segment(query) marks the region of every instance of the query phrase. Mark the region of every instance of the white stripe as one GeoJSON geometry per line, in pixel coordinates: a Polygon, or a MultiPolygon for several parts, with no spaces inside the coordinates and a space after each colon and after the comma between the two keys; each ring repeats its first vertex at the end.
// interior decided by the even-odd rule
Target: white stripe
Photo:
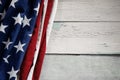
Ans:
{"type": "Polygon", "coordinates": [[[44,3],[44,8],[43,15],[42,24],[39,26],[41,26],[40,29],[38,39],[36,46],[36,49],[34,57],[33,66],[32,66],[28,76],[27,80],[32,80],[32,78],[35,66],[37,59],[39,51],[40,45],[42,34],[43,28],[45,17],[45,15],[46,13],[48,0],[45,0],[44,3]]]}
{"type": "MultiPolygon", "coordinates": [[[[48,0],[45,0],[44,5],[43,17],[42,22],[41,28],[39,32],[38,41],[37,42],[36,49],[34,57],[33,65],[29,73],[27,80],[32,80],[32,78],[35,66],[37,59],[39,51],[40,45],[39,45],[41,41],[42,34],[43,28],[45,17],[47,6],[48,0]]],[[[57,8],[58,0],[54,0],[54,3],[52,11],[49,22],[47,32],[47,45],[48,43],[48,42],[52,28],[53,23],[55,16],[57,8]]]]}

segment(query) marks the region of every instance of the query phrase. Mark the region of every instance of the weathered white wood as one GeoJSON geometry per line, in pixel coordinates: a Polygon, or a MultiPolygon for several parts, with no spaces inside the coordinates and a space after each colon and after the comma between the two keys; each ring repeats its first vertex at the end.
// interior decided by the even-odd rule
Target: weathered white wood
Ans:
{"type": "Polygon", "coordinates": [[[102,57],[96,56],[55,56],[47,55],[44,62],[42,71],[41,78],[40,80],[120,80],[120,57],[109,57],[111,56],[107,57],[103,56],[102,57]]]}
{"type": "Polygon", "coordinates": [[[120,0],[59,0],[58,8],[56,18],[55,20],[58,21],[120,21],[120,0]]]}
{"type": "Polygon", "coordinates": [[[110,22],[112,23],[107,22],[103,22],[93,23],[92,22],[86,23],[70,22],[72,23],[63,22],[65,23],[55,23],[53,27],[52,34],[51,32],[49,43],[48,41],[47,53],[54,53],[54,54],[58,53],[65,54],[63,53],[74,54],[72,53],[79,54],[111,54],[115,54],[120,53],[120,23],[116,22],[110,22]]]}

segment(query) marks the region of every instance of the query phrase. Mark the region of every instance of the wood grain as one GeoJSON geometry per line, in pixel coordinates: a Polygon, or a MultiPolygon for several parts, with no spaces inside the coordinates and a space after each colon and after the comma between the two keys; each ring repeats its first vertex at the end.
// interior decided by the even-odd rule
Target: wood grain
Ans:
{"type": "Polygon", "coordinates": [[[56,16],[55,21],[47,48],[47,51],[44,62],[41,76],[40,80],[120,80],[120,68],[119,70],[120,64],[120,0],[59,0],[58,4],[58,8],[56,16]]]}
{"type": "Polygon", "coordinates": [[[120,21],[120,0],[59,0],[58,4],[58,8],[55,21],[120,21]]]}
{"type": "Polygon", "coordinates": [[[43,66],[41,77],[41,79],[39,80],[120,80],[120,68],[119,70],[120,64],[120,57],[115,57],[110,56],[110,57],[105,56],[99,57],[101,56],[56,56],[46,55],[45,60],[43,66]]]}
{"type": "Polygon", "coordinates": [[[48,43],[47,51],[48,55],[49,53],[58,54],[56,53],[65,54],[65,53],[72,54],[104,54],[119,54],[120,52],[120,23],[118,22],[110,22],[112,23],[106,22],[98,22],[94,23],[90,22],[86,23],[74,22],[65,22],[61,23],[55,23],[53,27],[52,33],[51,34],[50,39],[48,43]]]}

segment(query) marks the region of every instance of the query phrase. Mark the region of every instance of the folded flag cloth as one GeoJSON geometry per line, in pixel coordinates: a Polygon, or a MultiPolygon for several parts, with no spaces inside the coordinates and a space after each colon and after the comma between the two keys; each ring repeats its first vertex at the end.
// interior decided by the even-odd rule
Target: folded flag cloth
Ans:
{"type": "Polygon", "coordinates": [[[50,27],[50,29],[48,29],[49,34],[50,34],[56,10],[57,0],[8,0],[0,0],[0,80],[18,80],[16,79],[23,80],[39,80],[41,70],[45,53],[46,49],[46,42],[48,42],[48,39],[46,39],[47,33],[47,28],[50,27]]]}

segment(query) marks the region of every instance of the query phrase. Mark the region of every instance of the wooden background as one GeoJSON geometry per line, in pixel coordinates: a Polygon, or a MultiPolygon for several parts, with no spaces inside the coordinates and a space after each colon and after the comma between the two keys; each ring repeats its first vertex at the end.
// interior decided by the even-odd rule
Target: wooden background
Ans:
{"type": "Polygon", "coordinates": [[[57,12],[54,24],[47,49],[47,51],[44,62],[41,76],[41,80],[120,80],[120,28],[120,0],[59,0],[57,12]]]}

